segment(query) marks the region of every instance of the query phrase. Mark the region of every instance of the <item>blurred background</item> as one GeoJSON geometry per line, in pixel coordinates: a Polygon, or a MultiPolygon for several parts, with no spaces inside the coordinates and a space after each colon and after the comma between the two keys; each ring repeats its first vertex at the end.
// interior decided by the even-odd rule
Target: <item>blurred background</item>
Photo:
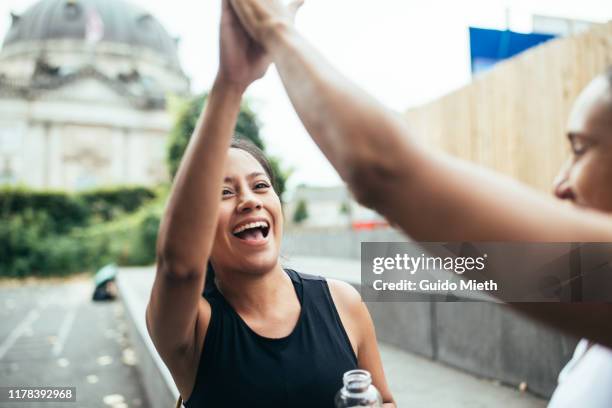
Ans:
{"type": "MultiPolygon", "coordinates": [[[[157,231],[169,187],[217,69],[220,2],[141,0],[3,0],[0,4],[0,212],[0,315],[0,385],[46,385],[46,373],[65,369],[56,382],[86,390],[88,406],[157,406],[155,390],[174,390],[143,332],[142,314],[153,272],[157,231]],[[121,302],[93,303],[89,300],[93,288],[117,282],[121,302]],[[91,275],[107,264],[111,271],[94,281],[91,275]],[[142,372],[159,372],[157,381],[142,372]]],[[[342,72],[388,106],[406,116],[424,143],[511,176],[545,193],[568,152],[564,130],[570,106],[582,87],[612,62],[612,3],[604,0],[563,1],[477,0],[462,2],[435,0],[423,4],[393,0],[307,0],[297,19],[298,29],[342,72]]],[[[441,393],[439,406],[468,406],[475,393],[483,396],[479,403],[504,401],[505,406],[542,406],[553,391],[558,373],[571,354],[575,340],[536,326],[493,305],[454,306],[427,304],[371,305],[394,389],[402,402],[417,403],[429,393],[434,378],[448,378],[448,402],[441,393]],[[406,367],[431,374],[416,389],[406,382],[406,367]],[[529,392],[517,393],[501,384],[529,392]]],[[[335,276],[359,285],[359,253],[361,241],[390,241],[406,239],[375,212],[358,205],[302,127],[285,94],[275,69],[248,90],[235,133],[253,141],[270,155],[279,176],[287,228],[283,250],[286,261],[312,272],[332,270],[335,276]]],[[[108,298],[114,299],[116,289],[110,286],[108,298]]]]}

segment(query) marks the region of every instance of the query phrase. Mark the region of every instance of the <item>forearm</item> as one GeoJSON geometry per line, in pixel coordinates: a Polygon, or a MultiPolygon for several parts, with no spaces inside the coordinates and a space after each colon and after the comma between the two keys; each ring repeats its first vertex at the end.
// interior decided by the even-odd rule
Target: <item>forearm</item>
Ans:
{"type": "Polygon", "coordinates": [[[243,89],[217,80],[208,97],[207,104],[200,117],[176,175],[167,208],[161,224],[158,242],[158,252],[165,262],[172,262],[176,268],[188,271],[194,268],[204,268],[211,249],[214,237],[225,162],[239,111],[243,89]]]}
{"type": "Polygon", "coordinates": [[[384,107],[339,73],[302,37],[290,27],[280,25],[269,37],[267,48],[272,56],[291,101],[302,122],[315,142],[343,179],[352,187],[360,187],[354,181],[362,176],[365,168],[389,175],[396,169],[390,165],[398,153],[403,153],[403,163],[417,163],[416,144],[408,136],[409,131],[403,119],[384,107]]]}
{"type": "Polygon", "coordinates": [[[279,24],[266,35],[266,48],[272,55],[292,103],[310,135],[349,186],[360,202],[375,209],[416,239],[423,240],[447,240],[502,241],[506,240],[545,241],[612,241],[612,222],[610,217],[596,216],[586,211],[567,208],[556,202],[510,180],[491,174],[472,164],[434,153],[417,143],[404,119],[385,108],[333,69],[317,51],[289,26],[279,24]]]}
{"type": "MultiPolygon", "coordinates": [[[[469,219],[471,214],[456,210],[465,207],[469,210],[474,203],[468,196],[468,179],[461,168],[458,172],[436,163],[436,157],[416,142],[403,118],[385,108],[331,67],[320,54],[289,26],[280,25],[268,31],[266,47],[271,54],[293,105],[310,135],[361,203],[378,211],[413,237],[422,240],[477,240],[493,235],[481,228],[476,234],[469,230],[473,226],[478,228],[478,222],[469,219]],[[448,189],[439,188],[440,183],[447,184],[445,171],[457,182],[448,189]]],[[[482,211],[475,205],[477,215],[482,221],[482,211]]]]}

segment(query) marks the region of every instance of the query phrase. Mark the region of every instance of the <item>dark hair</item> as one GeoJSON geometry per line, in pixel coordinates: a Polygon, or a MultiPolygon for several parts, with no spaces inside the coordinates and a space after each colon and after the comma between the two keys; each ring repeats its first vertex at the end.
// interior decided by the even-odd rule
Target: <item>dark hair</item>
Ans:
{"type": "MultiPolygon", "coordinates": [[[[274,190],[278,192],[277,185],[277,179],[270,162],[263,151],[252,142],[250,140],[237,137],[234,137],[231,143],[230,148],[240,149],[248,153],[257,160],[264,170],[270,181],[274,190]]],[[[208,261],[207,266],[206,277],[204,289],[202,294],[204,295],[210,292],[216,284],[215,283],[215,274],[214,269],[210,261],[208,261]]]]}

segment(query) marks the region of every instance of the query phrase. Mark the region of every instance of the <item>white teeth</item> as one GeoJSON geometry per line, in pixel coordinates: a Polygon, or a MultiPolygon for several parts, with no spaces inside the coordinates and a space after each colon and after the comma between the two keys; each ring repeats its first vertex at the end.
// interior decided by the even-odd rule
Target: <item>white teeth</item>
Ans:
{"type": "Polygon", "coordinates": [[[269,228],[269,224],[267,222],[263,221],[256,221],[258,222],[254,222],[243,225],[235,229],[234,228],[233,234],[236,234],[241,232],[245,230],[260,227],[269,228]]]}

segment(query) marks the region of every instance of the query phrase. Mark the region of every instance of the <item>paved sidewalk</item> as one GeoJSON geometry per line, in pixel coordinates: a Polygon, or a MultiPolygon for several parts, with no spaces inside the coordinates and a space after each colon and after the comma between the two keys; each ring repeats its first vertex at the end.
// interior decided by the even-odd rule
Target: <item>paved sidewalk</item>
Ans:
{"type": "Polygon", "coordinates": [[[0,402],[0,407],[17,407],[116,408],[149,408],[136,367],[138,363],[126,333],[125,310],[120,302],[92,302],[93,283],[91,279],[74,281],[49,283],[43,281],[32,284],[18,285],[0,285],[0,386],[29,387],[47,387],[51,386],[76,387],[76,402],[0,402]]]}
{"type": "Polygon", "coordinates": [[[385,372],[392,392],[400,408],[408,407],[449,408],[527,408],[546,407],[547,402],[533,396],[488,380],[480,379],[453,368],[444,365],[384,344],[379,344],[385,372]]]}
{"type": "MultiPolygon", "coordinates": [[[[546,407],[546,401],[537,398],[508,387],[498,385],[491,381],[480,379],[460,371],[384,344],[379,344],[388,382],[399,407],[489,408],[494,407],[517,408],[546,407]]],[[[285,260],[284,265],[296,268],[301,271],[354,282],[359,280],[359,261],[329,258],[311,258],[293,257],[289,260],[285,260]]],[[[128,296],[133,297],[132,303],[137,304],[135,313],[137,318],[144,319],[144,312],[151,288],[154,275],[153,268],[123,269],[120,274],[120,286],[127,288],[128,296]]]]}

